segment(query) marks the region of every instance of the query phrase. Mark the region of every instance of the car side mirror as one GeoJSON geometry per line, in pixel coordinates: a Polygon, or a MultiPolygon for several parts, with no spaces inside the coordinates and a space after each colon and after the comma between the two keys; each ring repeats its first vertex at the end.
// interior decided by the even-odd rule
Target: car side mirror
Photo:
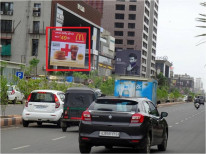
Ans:
{"type": "Polygon", "coordinates": [[[161,119],[164,117],[167,117],[168,115],[168,113],[166,112],[161,112],[160,120],[161,119]]]}

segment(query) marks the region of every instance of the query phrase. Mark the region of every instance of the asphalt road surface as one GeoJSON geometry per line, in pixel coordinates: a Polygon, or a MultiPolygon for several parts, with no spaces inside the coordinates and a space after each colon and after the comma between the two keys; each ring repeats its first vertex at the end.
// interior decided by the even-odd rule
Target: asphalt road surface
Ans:
{"type": "MultiPolygon", "coordinates": [[[[34,124],[30,124],[28,128],[25,128],[21,126],[15,127],[7,127],[1,129],[1,149],[0,147],[2,153],[79,153],[78,142],[78,127],[72,127],[67,129],[67,132],[62,132],[62,130],[51,124],[43,124],[42,126],[38,126],[35,122],[34,124]]],[[[159,107],[159,111],[165,111],[169,113],[168,117],[166,119],[168,123],[169,127],[169,131],[168,144],[167,151],[163,152],[158,151],[156,146],[151,147],[151,153],[205,153],[205,106],[201,105],[197,111],[192,103],[184,103],[170,106],[159,107]]],[[[108,150],[103,147],[93,147],[91,153],[137,153],[136,149],[114,147],[112,150],[108,150]]]]}

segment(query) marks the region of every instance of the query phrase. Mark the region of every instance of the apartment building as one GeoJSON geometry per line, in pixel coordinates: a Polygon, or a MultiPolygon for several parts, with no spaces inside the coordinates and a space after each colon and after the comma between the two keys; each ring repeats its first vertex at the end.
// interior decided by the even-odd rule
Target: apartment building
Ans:
{"type": "Polygon", "coordinates": [[[116,0],[112,1],[104,1],[103,6],[103,17],[101,23],[101,25],[111,33],[111,35],[115,37],[115,43],[116,51],[121,50],[127,51],[132,50],[141,51],[141,58],[140,56],[141,61],[140,76],[149,78],[156,75],[155,74],[156,71],[155,66],[156,49],[157,35],[158,11],[159,0],[116,0]]]}

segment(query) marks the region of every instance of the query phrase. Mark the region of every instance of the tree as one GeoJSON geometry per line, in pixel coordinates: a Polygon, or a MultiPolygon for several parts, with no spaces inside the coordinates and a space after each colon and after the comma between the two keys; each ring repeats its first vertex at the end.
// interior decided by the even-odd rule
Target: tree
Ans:
{"type": "MultiPolygon", "coordinates": [[[[204,28],[205,30],[206,26],[206,14],[201,14],[200,12],[199,16],[201,17],[196,18],[196,21],[203,23],[205,24],[203,25],[199,26],[195,26],[199,28],[204,28]]],[[[197,35],[197,37],[203,37],[201,36],[205,37],[206,35],[206,33],[202,33],[204,34],[197,35]]],[[[203,2],[199,4],[202,5],[204,7],[206,7],[206,2],[203,2]]],[[[196,45],[199,45],[206,42],[206,41],[202,41],[204,42],[200,42],[199,44],[196,45]]]]}
{"type": "Polygon", "coordinates": [[[29,61],[30,67],[32,71],[34,68],[36,68],[35,74],[37,77],[37,66],[40,60],[36,58],[33,58],[33,59],[29,61]]]}
{"type": "Polygon", "coordinates": [[[8,88],[7,83],[7,79],[3,76],[1,74],[0,78],[1,82],[1,88],[0,95],[1,105],[2,115],[5,116],[6,106],[7,108],[8,103],[7,92],[8,88]]]}
{"type": "Polygon", "coordinates": [[[163,87],[164,86],[168,86],[168,82],[167,78],[162,74],[164,73],[159,73],[157,76],[158,86],[163,87]]]}

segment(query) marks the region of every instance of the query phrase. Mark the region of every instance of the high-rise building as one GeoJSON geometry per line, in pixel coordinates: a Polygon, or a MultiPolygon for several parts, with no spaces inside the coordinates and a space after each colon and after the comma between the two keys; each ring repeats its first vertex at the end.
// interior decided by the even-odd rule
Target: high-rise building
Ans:
{"type": "Polygon", "coordinates": [[[157,32],[158,14],[158,10],[159,0],[131,0],[127,1],[123,0],[115,0],[113,1],[104,1],[103,8],[103,16],[101,24],[104,28],[110,32],[115,37],[115,41],[116,51],[122,49],[126,51],[126,49],[132,50],[141,51],[141,61],[140,76],[149,78],[155,75],[156,70],[155,67],[156,48],[157,32]]]}
{"type": "Polygon", "coordinates": [[[92,7],[96,9],[102,14],[103,12],[103,5],[104,1],[102,0],[83,0],[88,4],[92,6],[92,7]]]}

